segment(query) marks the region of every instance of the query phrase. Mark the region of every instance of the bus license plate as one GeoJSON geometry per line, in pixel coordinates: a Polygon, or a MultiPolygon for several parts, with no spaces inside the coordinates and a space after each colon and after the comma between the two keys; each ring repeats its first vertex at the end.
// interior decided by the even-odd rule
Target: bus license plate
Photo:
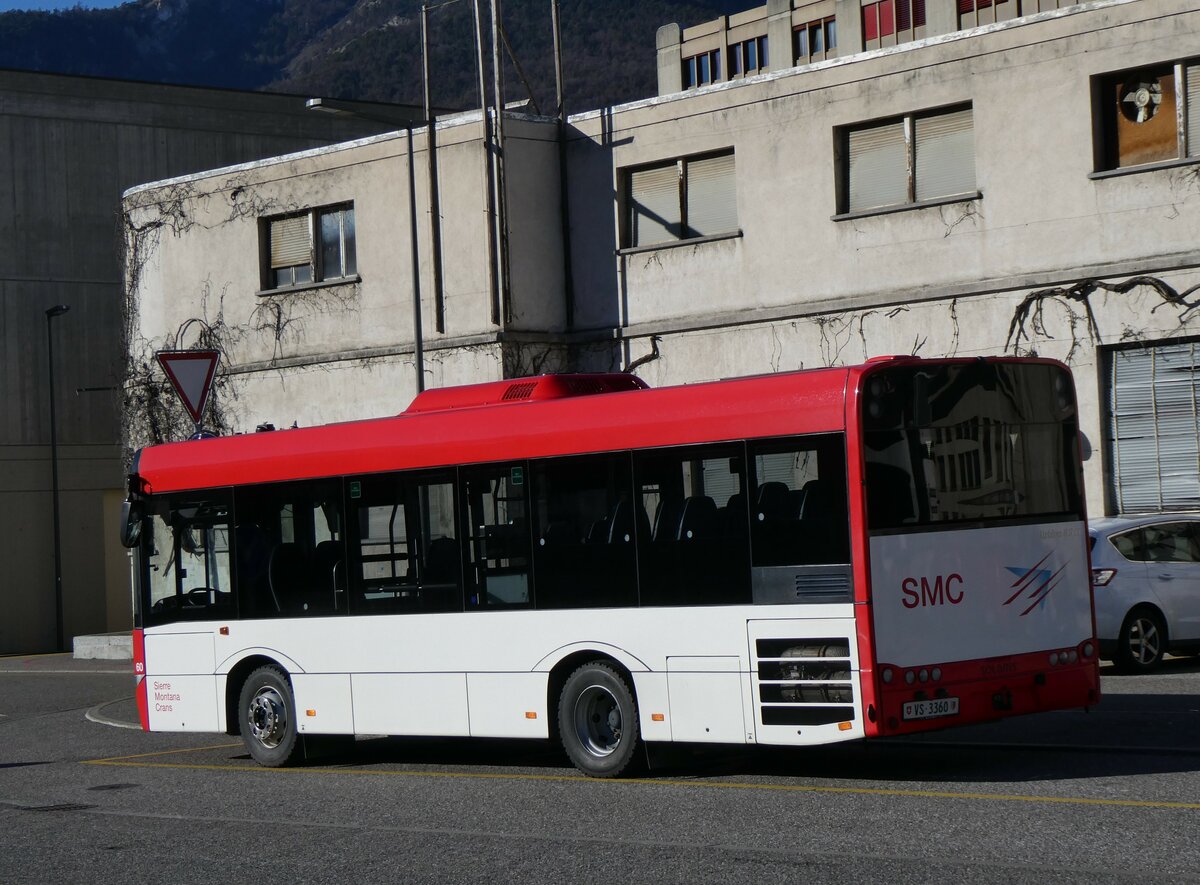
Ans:
{"type": "Polygon", "coordinates": [[[957,715],[959,711],[959,699],[955,697],[948,697],[922,701],[907,702],[903,704],[902,716],[904,720],[926,719],[957,715]]]}

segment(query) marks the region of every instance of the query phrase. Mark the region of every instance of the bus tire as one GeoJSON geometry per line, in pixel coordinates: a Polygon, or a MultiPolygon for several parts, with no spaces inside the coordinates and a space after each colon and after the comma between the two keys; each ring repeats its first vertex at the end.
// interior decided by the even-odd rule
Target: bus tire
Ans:
{"type": "Polygon", "coordinates": [[[560,695],[557,718],[562,744],[568,756],[577,769],[591,777],[617,777],[626,772],[635,761],[640,738],[637,706],[632,688],[626,680],[615,668],[604,662],[594,661],[580,666],[567,678],[560,695]]]}
{"type": "Polygon", "coordinates": [[[288,765],[297,757],[300,749],[293,696],[289,681],[283,671],[274,666],[263,666],[253,671],[245,681],[240,694],[239,713],[242,738],[252,758],[263,767],[279,767],[288,765]]]}
{"type": "Polygon", "coordinates": [[[1157,611],[1148,607],[1139,607],[1128,614],[1120,630],[1115,658],[1118,671],[1134,674],[1151,672],[1159,667],[1167,650],[1167,635],[1165,623],[1157,611]]]}

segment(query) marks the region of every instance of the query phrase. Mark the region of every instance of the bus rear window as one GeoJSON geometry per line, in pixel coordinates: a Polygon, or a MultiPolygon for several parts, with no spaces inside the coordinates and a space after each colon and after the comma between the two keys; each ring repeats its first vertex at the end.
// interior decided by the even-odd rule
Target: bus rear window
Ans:
{"type": "Polygon", "coordinates": [[[1083,513],[1074,391],[1068,371],[1051,364],[979,363],[899,366],[872,373],[865,382],[862,400],[869,528],[892,529],[938,524],[1070,516],[1083,513]]]}

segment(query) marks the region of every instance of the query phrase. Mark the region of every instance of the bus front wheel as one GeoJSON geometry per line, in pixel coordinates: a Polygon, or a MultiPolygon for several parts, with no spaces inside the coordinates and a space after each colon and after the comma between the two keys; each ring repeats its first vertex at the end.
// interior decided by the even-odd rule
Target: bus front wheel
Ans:
{"type": "Polygon", "coordinates": [[[239,705],[241,732],[245,745],[256,762],[266,767],[280,767],[290,764],[298,754],[299,746],[294,701],[288,679],[280,669],[272,666],[263,666],[252,672],[242,687],[239,705]]]}
{"type": "Polygon", "coordinates": [[[595,661],[581,666],[572,673],[563,686],[558,707],[558,725],[564,749],[574,765],[582,772],[593,777],[617,777],[629,769],[635,758],[639,742],[639,726],[633,689],[618,671],[606,663],[595,661]]]}

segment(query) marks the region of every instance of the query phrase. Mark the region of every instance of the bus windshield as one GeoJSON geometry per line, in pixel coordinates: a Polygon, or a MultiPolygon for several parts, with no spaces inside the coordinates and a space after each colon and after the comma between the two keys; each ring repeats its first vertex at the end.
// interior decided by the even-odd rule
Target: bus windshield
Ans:
{"type": "Polygon", "coordinates": [[[1077,462],[1077,420],[1073,385],[1066,369],[1046,363],[979,362],[896,366],[869,375],[863,395],[864,456],[866,464],[869,529],[900,530],[916,527],[995,521],[1077,517],[1082,513],[1081,478],[1077,462]]]}

